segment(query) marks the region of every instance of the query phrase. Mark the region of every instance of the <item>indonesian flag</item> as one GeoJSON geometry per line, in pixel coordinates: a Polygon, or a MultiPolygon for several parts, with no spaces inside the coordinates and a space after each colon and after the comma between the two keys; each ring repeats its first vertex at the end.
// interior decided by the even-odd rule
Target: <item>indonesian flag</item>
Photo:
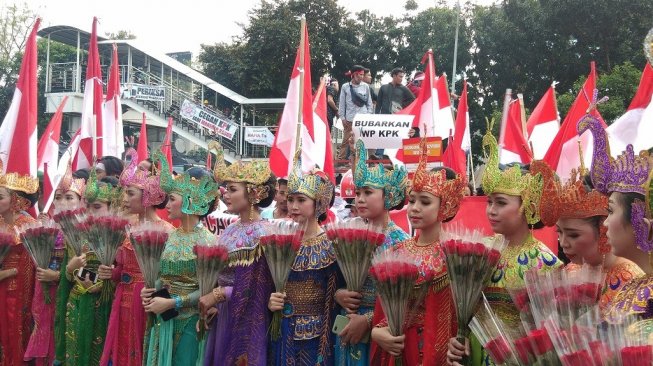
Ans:
{"type": "Polygon", "coordinates": [[[443,164],[446,166],[451,168],[462,176],[466,176],[467,164],[465,152],[465,147],[468,148],[471,146],[471,140],[469,130],[469,116],[467,104],[467,83],[465,81],[459,102],[455,125],[455,134],[449,141],[447,148],[443,155],[443,164]]]}
{"type": "Polygon", "coordinates": [[[44,171],[44,164],[48,163],[51,169],[54,166],[55,170],[58,165],[59,149],[58,147],[60,139],[61,126],[63,114],[63,109],[68,99],[68,96],[64,96],[58,108],[52,117],[38,144],[37,151],[37,161],[38,171],[44,171]]]}
{"type": "MultiPolygon", "coordinates": [[[[335,184],[335,172],[333,162],[331,138],[327,117],[327,103],[325,81],[323,77],[318,88],[313,98],[313,106],[314,116],[313,114],[315,142],[312,146],[304,146],[304,148],[313,154],[314,161],[324,162],[318,165],[322,167],[324,172],[330,177],[331,181],[335,184]],[[324,141],[324,149],[321,148],[320,141],[324,141]]],[[[312,143],[313,141],[307,140],[312,143]]]]}
{"type": "Polygon", "coordinates": [[[500,153],[500,163],[507,164],[517,162],[527,164],[532,160],[532,154],[523,133],[523,128],[521,108],[521,102],[518,98],[510,102],[507,118],[505,120],[505,125],[502,130],[504,134],[500,139],[503,143],[500,153]]]}
{"type": "Polygon", "coordinates": [[[643,72],[638,89],[626,112],[611,125],[606,129],[609,135],[612,154],[617,155],[621,153],[626,148],[627,144],[632,144],[635,151],[640,151],[653,147],[653,104],[653,67],[647,62],[643,72]]]}
{"type": "Polygon", "coordinates": [[[527,123],[527,129],[529,141],[532,145],[534,159],[542,159],[546,153],[560,128],[559,118],[556,103],[555,90],[553,84],[543,96],[529,117],[527,123]]]}
{"type": "MultiPolygon", "coordinates": [[[[170,116],[168,119],[168,124],[166,130],[166,135],[163,143],[161,149],[166,158],[171,173],[173,169],[172,158],[172,149],[171,147],[173,134],[172,127],[173,120],[170,116]]],[[[139,142],[140,145],[140,139],[139,142]]]]}
{"type": "MultiPolygon", "coordinates": [[[[580,162],[578,141],[580,140],[583,152],[585,165],[590,167],[593,150],[593,142],[590,131],[586,131],[580,138],[577,133],[577,123],[587,113],[593,98],[593,93],[596,88],[596,81],[597,77],[595,67],[595,63],[591,61],[591,68],[588,77],[563,122],[560,129],[543,159],[546,162],[554,169],[555,169],[561,180],[565,181],[569,179],[571,170],[576,169],[580,166],[580,162]]],[[[595,108],[589,113],[601,120],[605,128],[602,117],[595,108]]]]}
{"type": "Polygon", "coordinates": [[[149,157],[147,142],[148,144],[146,125],[146,115],[144,112],[142,115],[142,121],[137,148],[137,151],[139,159],[139,163],[149,157]]]}
{"type": "Polygon", "coordinates": [[[10,172],[37,177],[37,55],[37,45],[36,38],[41,19],[37,19],[27,40],[19,75],[11,104],[0,128],[0,158],[3,162],[4,169],[1,173],[10,172]]]}
{"type": "Polygon", "coordinates": [[[105,156],[113,156],[121,158],[124,151],[124,139],[123,132],[122,109],[120,98],[120,78],[118,57],[116,44],[113,45],[112,61],[109,74],[107,89],[107,94],[103,109],[104,113],[103,120],[103,152],[105,156]]]}
{"type": "Polygon", "coordinates": [[[288,89],[286,101],[270,153],[270,164],[272,172],[278,177],[287,177],[292,168],[294,154],[297,148],[296,144],[297,124],[301,123],[302,165],[302,171],[309,171],[316,165],[324,169],[327,156],[327,145],[331,141],[325,141],[325,134],[317,135],[314,123],[314,113],[312,103],[310,61],[310,50],[308,32],[305,23],[301,23],[304,40],[303,47],[303,59],[301,59],[301,41],[299,46],[288,89]],[[303,76],[303,90],[300,85],[303,76]]]}
{"type": "Polygon", "coordinates": [[[94,17],[88,53],[88,61],[81,117],[80,140],[78,149],[74,151],[73,166],[73,170],[87,168],[93,165],[93,153],[98,158],[103,156],[103,144],[102,140],[103,134],[103,88],[97,41],[97,18],[94,17]],[[93,140],[95,139],[96,151],[93,151],[93,140]]]}

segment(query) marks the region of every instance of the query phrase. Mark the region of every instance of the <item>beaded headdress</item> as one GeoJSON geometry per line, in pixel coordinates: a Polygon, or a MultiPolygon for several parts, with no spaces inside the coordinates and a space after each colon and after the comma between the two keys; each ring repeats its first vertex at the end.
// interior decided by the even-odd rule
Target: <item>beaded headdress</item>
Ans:
{"type": "Polygon", "coordinates": [[[217,141],[210,141],[208,144],[208,151],[213,150],[216,154],[216,162],[214,166],[213,172],[215,180],[220,183],[227,182],[241,182],[246,184],[248,200],[252,204],[257,204],[267,197],[269,193],[269,187],[265,184],[270,178],[271,172],[268,160],[253,160],[247,163],[240,161],[235,162],[229,166],[226,165],[224,158],[224,152],[222,147],[217,141]]]}
{"type": "Polygon", "coordinates": [[[643,251],[648,253],[653,252],[653,239],[649,234],[651,229],[644,219],[651,219],[653,201],[651,195],[651,179],[653,175],[653,160],[645,149],[636,156],[632,144],[627,145],[626,150],[615,159],[611,157],[607,133],[598,119],[590,115],[586,115],[578,122],[577,129],[579,135],[588,130],[593,134],[594,146],[590,175],[594,186],[600,192],[607,195],[613,192],[640,194],[645,197],[645,201],[636,200],[632,205],[631,220],[635,235],[637,246],[643,251]]]}
{"type": "Polygon", "coordinates": [[[32,177],[28,175],[23,175],[16,173],[11,173],[1,174],[3,167],[3,163],[1,158],[0,160],[0,187],[3,187],[13,191],[19,191],[28,194],[33,194],[37,192],[39,187],[39,183],[37,177],[32,177]]]}
{"type": "Polygon", "coordinates": [[[315,216],[318,217],[327,212],[331,202],[334,186],[327,175],[316,167],[307,173],[303,173],[301,167],[301,148],[296,153],[294,158],[293,169],[289,175],[288,180],[288,195],[295,194],[303,194],[315,201],[315,216]]]}
{"type": "Polygon", "coordinates": [[[84,196],[89,203],[97,201],[103,202],[111,204],[116,202],[120,198],[121,192],[120,187],[113,187],[110,183],[99,184],[97,177],[96,169],[92,167],[89,178],[87,182],[85,191],[84,196]]]}
{"type": "Polygon", "coordinates": [[[528,223],[533,225],[540,221],[539,212],[539,208],[542,192],[542,181],[540,176],[531,174],[527,172],[523,174],[520,166],[515,165],[508,168],[503,171],[499,170],[499,149],[497,141],[492,134],[493,121],[488,121],[487,131],[482,140],[482,146],[484,151],[488,156],[485,171],[482,178],[482,187],[486,195],[496,193],[500,193],[508,195],[521,197],[522,203],[520,209],[525,215],[528,223]]]}
{"type": "Polygon", "coordinates": [[[405,168],[395,165],[393,170],[385,169],[384,164],[379,164],[374,167],[368,167],[367,162],[368,154],[363,142],[360,138],[356,143],[357,157],[357,162],[354,174],[354,183],[357,188],[368,187],[384,190],[384,205],[386,210],[393,208],[404,201],[407,182],[406,178],[407,174],[405,168]]]}
{"type": "Polygon", "coordinates": [[[160,187],[168,194],[174,193],[179,194],[182,198],[182,203],[181,212],[185,214],[194,215],[205,215],[211,208],[211,202],[215,200],[219,195],[219,185],[215,182],[211,176],[205,176],[200,179],[193,178],[188,173],[181,173],[174,177],[171,174],[167,160],[163,155],[161,151],[157,150],[153,156],[154,163],[161,163],[160,182],[160,187]]]}
{"type": "Polygon", "coordinates": [[[84,195],[86,187],[86,180],[82,178],[74,178],[72,170],[72,163],[73,162],[69,161],[67,169],[58,186],[57,189],[63,192],[72,191],[76,193],[81,197],[84,195]]]}
{"type": "Polygon", "coordinates": [[[411,190],[421,192],[426,192],[432,194],[440,199],[440,208],[438,214],[438,221],[443,221],[454,217],[457,212],[464,195],[464,190],[466,183],[465,179],[456,173],[456,179],[451,179],[447,180],[446,174],[446,170],[442,169],[436,172],[427,172],[427,141],[424,137],[420,142],[421,155],[418,166],[413,178],[411,190]]]}
{"type": "Polygon", "coordinates": [[[157,175],[152,174],[148,171],[143,170],[138,168],[139,160],[138,152],[135,149],[131,148],[126,152],[126,156],[130,156],[131,160],[130,164],[122,173],[119,180],[120,185],[124,188],[128,186],[133,186],[142,190],[142,195],[141,202],[144,207],[149,207],[161,204],[166,199],[166,194],[161,188],[159,178],[157,175]]]}

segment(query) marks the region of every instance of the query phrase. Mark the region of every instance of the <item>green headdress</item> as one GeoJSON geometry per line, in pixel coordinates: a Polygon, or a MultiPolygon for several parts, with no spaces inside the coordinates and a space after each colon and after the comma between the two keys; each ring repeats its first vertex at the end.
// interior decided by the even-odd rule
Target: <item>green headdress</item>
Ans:
{"type": "Polygon", "coordinates": [[[84,194],[84,196],[89,203],[97,201],[103,202],[111,204],[116,202],[120,199],[121,191],[120,187],[114,187],[108,183],[98,182],[95,168],[94,166],[91,170],[84,194]]]}
{"type": "Polygon", "coordinates": [[[161,151],[157,150],[154,154],[153,159],[154,163],[161,163],[160,182],[161,188],[168,194],[174,193],[179,194],[182,198],[182,205],[181,209],[182,213],[192,215],[206,215],[211,208],[210,205],[219,195],[219,186],[210,175],[205,176],[200,179],[193,178],[189,174],[185,173],[178,174],[175,178],[172,176],[167,160],[161,151]]]}
{"type": "Polygon", "coordinates": [[[360,138],[356,143],[357,161],[354,173],[354,183],[356,188],[369,187],[384,190],[384,203],[385,209],[389,210],[404,201],[407,182],[407,173],[405,168],[395,165],[393,170],[386,170],[382,164],[379,164],[375,167],[368,167],[367,162],[368,154],[363,142],[360,138]]]}

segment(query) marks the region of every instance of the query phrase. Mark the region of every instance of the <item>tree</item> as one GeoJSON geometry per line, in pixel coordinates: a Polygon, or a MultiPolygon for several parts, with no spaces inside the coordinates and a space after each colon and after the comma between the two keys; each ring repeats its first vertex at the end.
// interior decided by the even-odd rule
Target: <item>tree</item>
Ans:
{"type": "Polygon", "coordinates": [[[136,37],[131,31],[127,30],[120,30],[116,32],[109,32],[105,33],[105,37],[111,40],[129,40],[136,39],[136,37]]]}

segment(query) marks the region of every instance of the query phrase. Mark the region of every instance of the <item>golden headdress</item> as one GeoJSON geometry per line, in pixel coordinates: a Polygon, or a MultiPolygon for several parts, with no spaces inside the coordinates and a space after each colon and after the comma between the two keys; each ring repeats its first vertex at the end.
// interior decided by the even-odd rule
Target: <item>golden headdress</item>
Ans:
{"type": "Polygon", "coordinates": [[[411,190],[421,192],[426,192],[432,194],[440,199],[440,208],[438,214],[438,221],[443,221],[454,217],[457,212],[464,195],[464,190],[466,183],[465,179],[456,173],[456,179],[451,179],[447,180],[446,174],[446,170],[442,169],[436,172],[431,172],[427,171],[427,142],[426,138],[421,138],[420,145],[421,154],[418,166],[413,178],[411,190]]]}
{"type": "Polygon", "coordinates": [[[73,162],[69,161],[67,169],[58,186],[57,189],[63,191],[64,193],[68,191],[72,191],[76,193],[81,197],[83,196],[86,188],[86,183],[85,179],[81,178],[74,178],[72,170],[72,163],[73,162]]]}
{"type": "Polygon", "coordinates": [[[11,173],[1,174],[4,166],[1,158],[0,161],[0,187],[3,187],[13,191],[19,191],[28,194],[33,194],[37,192],[39,187],[39,183],[37,177],[32,177],[28,175],[23,175],[16,173],[11,173]]]}
{"type": "Polygon", "coordinates": [[[288,195],[295,194],[303,194],[315,201],[315,216],[318,217],[325,213],[329,208],[333,194],[334,186],[327,175],[316,167],[307,173],[302,173],[301,162],[301,148],[295,153],[293,168],[288,178],[288,195]]]}
{"type": "Polygon", "coordinates": [[[385,169],[384,164],[378,164],[374,167],[368,167],[367,160],[367,151],[362,140],[360,139],[356,142],[357,160],[354,176],[354,183],[357,188],[368,187],[384,190],[384,207],[388,210],[396,206],[404,201],[407,182],[406,178],[407,174],[405,168],[397,166],[392,169],[385,169]]]}
{"type": "Polygon", "coordinates": [[[520,209],[526,216],[527,222],[532,225],[540,221],[539,212],[539,207],[542,194],[542,180],[539,174],[533,175],[528,172],[522,173],[521,167],[517,165],[512,166],[502,171],[499,169],[499,149],[497,141],[492,134],[493,121],[487,121],[487,131],[482,140],[482,147],[488,158],[485,171],[482,178],[482,187],[486,195],[490,195],[494,193],[500,193],[512,196],[519,196],[522,200],[522,204],[520,209]]]}
{"type": "Polygon", "coordinates": [[[214,150],[216,157],[216,162],[214,166],[213,172],[215,180],[219,183],[228,182],[241,182],[246,184],[248,200],[251,204],[257,204],[266,198],[269,193],[269,187],[265,184],[270,178],[271,172],[268,160],[254,160],[247,162],[237,161],[227,167],[224,158],[224,152],[222,147],[217,141],[210,141],[208,144],[208,151],[214,150]]]}

